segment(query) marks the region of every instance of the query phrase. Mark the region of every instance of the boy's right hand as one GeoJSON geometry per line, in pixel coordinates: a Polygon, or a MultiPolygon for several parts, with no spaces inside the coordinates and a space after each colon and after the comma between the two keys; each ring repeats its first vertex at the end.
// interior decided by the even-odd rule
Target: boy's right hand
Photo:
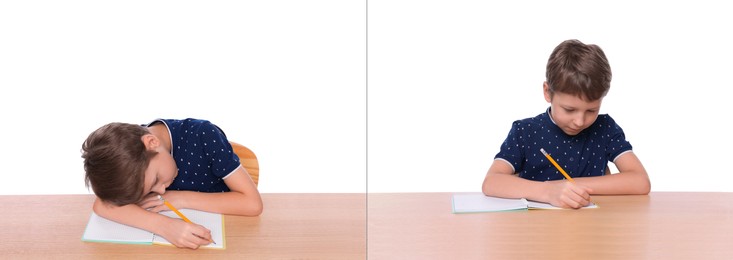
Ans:
{"type": "Polygon", "coordinates": [[[554,206],[564,208],[572,208],[577,209],[586,206],[590,204],[590,194],[593,189],[565,180],[559,180],[557,181],[553,181],[545,182],[549,184],[548,197],[548,202],[554,206]]]}
{"type": "Polygon", "coordinates": [[[196,249],[201,246],[211,244],[211,231],[200,225],[189,223],[179,219],[170,218],[161,229],[161,236],[177,247],[182,248],[187,248],[196,249]]]}

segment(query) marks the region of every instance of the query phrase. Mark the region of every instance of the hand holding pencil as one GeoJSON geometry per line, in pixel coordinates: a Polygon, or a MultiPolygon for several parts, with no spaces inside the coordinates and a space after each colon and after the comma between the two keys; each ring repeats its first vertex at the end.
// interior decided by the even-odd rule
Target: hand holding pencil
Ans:
{"type": "MultiPolygon", "coordinates": [[[[181,218],[183,220],[188,223],[194,224],[196,223],[194,223],[184,215],[176,208],[169,202],[161,197],[163,196],[158,195],[158,198],[163,201],[165,205],[181,218]]],[[[211,239],[207,239],[201,236],[194,234],[192,234],[202,239],[204,239],[209,241],[214,244],[216,244],[216,242],[211,239]]]]}
{"type": "Polygon", "coordinates": [[[579,208],[587,205],[591,203],[590,197],[591,189],[587,187],[577,185],[573,179],[542,147],[540,150],[543,154],[568,181],[568,183],[564,183],[557,187],[560,189],[555,189],[555,192],[551,192],[550,199],[550,203],[556,206],[564,207],[579,208]]]}

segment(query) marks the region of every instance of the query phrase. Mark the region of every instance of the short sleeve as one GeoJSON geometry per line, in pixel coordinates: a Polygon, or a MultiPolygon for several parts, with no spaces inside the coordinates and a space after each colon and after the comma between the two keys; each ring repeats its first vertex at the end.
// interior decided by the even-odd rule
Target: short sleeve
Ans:
{"type": "Polygon", "coordinates": [[[512,127],[508,135],[502,144],[499,153],[495,156],[495,160],[500,159],[506,161],[511,164],[515,172],[519,172],[523,167],[523,162],[522,158],[524,158],[523,152],[524,148],[523,137],[523,127],[521,121],[515,121],[512,125],[512,127]]]}
{"type": "Polygon", "coordinates": [[[207,121],[207,122],[201,125],[201,140],[205,152],[210,161],[211,172],[216,176],[221,178],[225,178],[240,166],[239,158],[234,153],[231,145],[228,141],[222,130],[215,125],[207,121]]]}
{"type": "Polygon", "coordinates": [[[632,150],[631,144],[626,140],[624,132],[620,126],[608,115],[608,120],[606,124],[606,147],[607,157],[611,162],[615,161],[618,156],[624,153],[632,150]]]}

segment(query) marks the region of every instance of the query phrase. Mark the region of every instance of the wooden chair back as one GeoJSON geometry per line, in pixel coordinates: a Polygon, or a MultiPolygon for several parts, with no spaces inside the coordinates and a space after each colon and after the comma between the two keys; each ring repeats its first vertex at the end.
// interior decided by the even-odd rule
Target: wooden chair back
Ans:
{"type": "Polygon", "coordinates": [[[232,144],[233,152],[240,158],[240,162],[249,174],[253,181],[256,186],[258,185],[259,175],[259,165],[258,160],[256,156],[253,151],[243,145],[230,141],[231,146],[232,144]]]}

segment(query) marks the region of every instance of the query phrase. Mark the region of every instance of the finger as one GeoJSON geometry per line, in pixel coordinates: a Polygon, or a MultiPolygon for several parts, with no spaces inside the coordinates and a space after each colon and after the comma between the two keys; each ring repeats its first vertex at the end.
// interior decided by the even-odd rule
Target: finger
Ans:
{"type": "Polygon", "coordinates": [[[580,203],[570,196],[565,196],[565,200],[563,202],[565,206],[566,204],[566,208],[571,208],[576,209],[580,207],[580,203]]]}
{"type": "Polygon", "coordinates": [[[181,240],[174,240],[170,241],[172,244],[178,248],[192,248],[190,247],[194,244],[192,243],[190,243],[184,238],[179,239],[181,240]]]}
{"type": "Polygon", "coordinates": [[[211,244],[211,240],[209,236],[209,238],[206,238],[202,236],[196,234],[192,234],[193,238],[192,238],[191,242],[195,243],[198,245],[207,245],[211,244]]]}
{"type": "Polygon", "coordinates": [[[575,191],[571,189],[571,192],[568,192],[565,197],[564,195],[565,201],[564,201],[569,207],[574,208],[579,208],[586,204],[588,202],[579,194],[575,193],[575,191]]]}
{"type": "Polygon", "coordinates": [[[570,188],[570,189],[573,193],[577,194],[582,197],[586,199],[588,199],[590,196],[590,191],[591,191],[588,187],[579,185],[572,185],[570,188]]]}
{"type": "Polygon", "coordinates": [[[203,240],[197,236],[192,233],[186,233],[188,234],[183,234],[183,238],[182,236],[177,246],[183,248],[197,249],[201,245],[203,240]]]}
{"type": "Polygon", "coordinates": [[[588,205],[590,202],[590,195],[586,193],[582,193],[584,194],[577,194],[578,196],[576,200],[575,200],[578,204],[577,208],[583,207],[588,205]]]}
{"type": "Polygon", "coordinates": [[[141,206],[142,206],[155,201],[155,199],[149,198],[144,198],[137,203],[137,204],[141,206]]]}
{"type": "Polygon", "coordinates": [[[186,247],[191,249],[195,249],[194,250],[199,248],[200,246],[200,244],[194,241],[186,241],[185,246],[186,247]]]}
{"type": "Polygon", "coordinates": [[[156,205],[158,206],[154,206],[148,209],[149,211],[157,213],[163,211],[170,210],[164,205],[156,205]]]}
{"type": "Polygon", "coordinates": [[[563,199],[562,199],[560,204],[559,207],[568,209],[573,208],[575,208],[572,206],[573,202],[573,201],[566,198],[565,198],[563,199]]]}
{"type": "Polygon", "coordinates": [[[142,200],[144,201],[148,201],[157,199],[157,193],[152,193],[152,192],[144,196],[142,200]]]}
{"type": "MultiPolygon", "coordinates": [[[[159,207],[164,206],[164,204],[162,201],[156,200],[151,200],[153,201],[148,201],[142,204],[141,207],[147,209],[151,209],[159,207]]],[[[160,211],[159,209],[158,211],[160,211]]]]}
{"type": "Polygon", "coordinates": [[[559,206],[563,208],[572,208],[574,203],[573,204],[574,200],[572,197],[574,194],[575,193],[566,191],[562,193],[559,198],[559,206]]]}
{"type": "Polygon", "coordinates": [[[147,201],[144,200],[140,202],[139,201],[138,205],[143,208],[150,208],[150,205],[147,205],[151,202],[147,201]]]}
{"type": "Polygon", "coordinates": [[[561,200],[557,205],[554,205],[554,206],[562,208],[570,208],[570,206],[565,203],[565,202],[561,200]]]}
{"type": "Polygon", "coordinates": [[[584,207],[590,204],[591,196],[591,194],[593,190],[589,188],[584,186],[580,186],[581,190],[580,189],[580,193],[576,193],[579,194],[583,199],[582,203],[584,207]]]}
{"type": "Polygon", "coordinates": [[[590,199],[590,194],[594,193],[592,192],[594,191],[590,188],[588,187],[585,187],[585,189],[588,195],[588,199],[590,199]]]}
{"type": "Polygon", "coordinates": [[[574,200],[579,202],[583,201],[587,201],[590,197],[590,196],[584,188],[575,186],[577,187],[576,188],[572,190],[574,200]]]}
{"type": "Polygon", "coordinates": [[[201,229],[199,229],[193,233],[195,236],[203,240],[203,245],[205,245],[210,244],[212,240],[211,237],[211,231],[201,226],[201,229]]]}

